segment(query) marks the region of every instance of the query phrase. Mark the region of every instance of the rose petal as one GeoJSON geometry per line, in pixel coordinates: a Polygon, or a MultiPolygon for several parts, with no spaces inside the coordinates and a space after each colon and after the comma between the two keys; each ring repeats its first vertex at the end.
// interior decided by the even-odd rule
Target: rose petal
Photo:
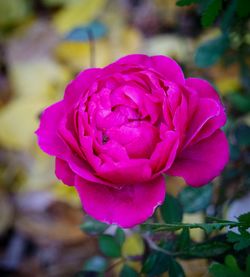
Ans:
{"type": "Polygon", "coordinates": [[[84,210],[90,215],[96,219],[111,224],[116,224],[124,228],[129,228],[141,223],[153,214],[155,208],[163,202],[165,197],[165,182],[163,177],[159,175],[159,177],[147,183],[127,185],[120,189],[109,188],[95,183],[86,182],[78,177],[75,185],[80,197],[84,210]]]}
{"type": "Polygon", "coordinates": [[[73,186],[75,182],[75,176],[76,176],[69,167],[67,162],[61,159],[57,158],[56,157],[55,168],[55,173],[58,179],[62,181],[65,185],[66,184],[70,186],[73,186]]]}
{"type": "Polygon", "coordinates": [[[179,143],[179,141],[176,133],[172,131],[167,131],[163,134],[161,134],[163,141],[157,144],[157,145],[150,159],[150,163],[153,171],[153,173],[158,173],[168,169],[172,164],[174,160],[179,143]]]}
{"type": "MultiPolygon", "coordinates": [[[[205,138],[209,136],[215,131],[219,128],[221,128],[226,122],[226,116],[224,107],[221,102],[220,98],[218,94],[211,84],[205,80],[197,78],[187,78],[186,81],[186,85],[193,90],[198,93],[199,97],[200,97],[213,100],[217,103],[217,110],[218,110],[215,116],[211,116],[206,122],[206,123],[201,126],[200,126],[198,134],[192,138],[192,144],[196,143],[205,138]]],[[[199,105],[198,109],[202,112],[203,112],[203,108],[199,105]]],[[[200,118],[197,115],[196,118],[200,118]]]]}
{"type": "Polygon", "coordinates": [[[43,112],[40,121],[40,125],[37,131],[35,132],[38,137],[38,143],[41,149],[48,154],[60,157],[64,157],[67,150],[67,146],[66,145],[60,137],[58,136],[57,131],[58,126],[65,113],[64,109],[64,105],[63,101],[60,101],[50,106],[46,109],[43,112]]]}
{"type": "Polygon", "coordinates": [[[90,68],[92,69],[87,69],[79,73],[74,80],[71,81],[66,88],[64,96],[65,104],[70,106],[78,104],[78,101],[82,96],[86,90],[90,88],[94,81],[96,81],[102,69],[96,68],[90,68]]]}
{"type": "MultiPolygon", "coordinates": [[[[189,145],[192,140],[197,136],[199,132],[207,123],[207,122],[215,117],[219,117],[218,116],[220,112],[220,108],[219,104],[215,100],[207,98],[201,98],[198,103],[198,107],[191,120],[189,118],[189,125],[187,129],[186,136],[186,140],[185,145],[189,145]]],[[[214,131],[218,129],[217,127],[214,131]]]]}
{"type": "Polygon", "coordinates": [[[149,67],[152,67],[155,71],[159,73],[166,79],[172,82],[174,82],[184,84],[185,80],[184,75],[180,66],[174,60],[169,57],[161,55],[149,57],[149,56],[141,54],[132,54],[134,55],[129,55],[118,60],[117,63],[122,64],[131,64],[149,67]]]}
{"type": "Polygon", "coordinates": [[[66,144],[70,146],[71,150],[76,153],[80,156],[82,155],[82,153],[79,146],[79,137],[76,124],[76,112],[71,112],[62,118],[58,126],[58,134],[66,144]]]}
{"type": "Polygon", "coordinates": [[[175,82],[179,84],[184,84],[185,82],[185,80],[183,72],[181,68],[176,61],[172,59],[169,57],[161,55],[157,55],[159,56],[154,56],[150,58],[151,62],[151,65],[156,71],[161,73],[164,78],[172,82],[175,82]]]}
{"type": "Polygon", "coordinates": [[[125,160],[115,163],[114,162],[110,163],[105,163],[100,166],[97,170],[97,175],[106,180],[112,182],[110,183],[119,184],[134,184],[140,182],[145,182],[151,179],[152,177],[152,171],[150,167],[149,160],[145,159],[132,159],[128,160],[125,160]]]}
{"type": "Polygon", "coordinates": [[[170,175],[183,177],[188,184],[195,187],[201,186],[206,184],[214,178],[219,175],[225,166],[229,159],[229,149],[227,140],[225,134],[221,130],[217,130],[214,134],[196,144],[189,147],[182,151],[178,157],[174,162],[172,166],[166,173],[170,175]]]}
{"type": "Polygon", "coordinates": [[[220,102],[220,98],[218,94],[211,84],[207,81],[202,79],[196,78],[187,78],[186,81],[186,85],[196,91],[200,97],[211,98],[220,102]]]}
{"type": "Polygon", "coordinates": [[[142,54],[130,54],[132,55],[128,55],[124,57],[123,57],[116,61],[117,64],[126,64],[131,66],[132,65],[140,65],[138,66],[145,65],[149,65],[150,61],[150,57],[146,55],[142,54]]]}

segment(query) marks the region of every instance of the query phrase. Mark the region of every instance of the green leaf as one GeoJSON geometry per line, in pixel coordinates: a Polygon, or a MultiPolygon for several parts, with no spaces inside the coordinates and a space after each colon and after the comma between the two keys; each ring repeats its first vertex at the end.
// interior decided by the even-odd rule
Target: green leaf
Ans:
{"type": "MultiPolygon", "coordinates": [[[[240,124],[240,126],[239,124],[235,130],[235,136],[236,140],[239,145],[244,147],[245,146],[250,146],[250,127],[246,125],[240,124]]],[[[248,218],[250,217],[249,215],[250,213],[248,213],[248,218]]]]}
{"type": "Polygon", "coordinates": [[[242,272],[238,266],[236,259],[231,255],[227,255],[225,259],[225,264],[214,263],[209,267],[209,271],[212,276],[215,277],[222,277],[220,276],[227,277],[247,277],[247,275],[243,272],[242,272]]]}
{"type": "Polygon", "coordinates": [[[172,196],[167,194],[165,200],[163,204],[160,208],[161,213],[163,220],[167,223],[175,223],[180,222],[182,221],[183,211],[182,213],[182,208],[178,200],[172,196]]]}
{"type": "Polygon", "coordinates": [[[84,219],[84,223],[80,225],[80,229],[86,233],[89,234],[93,235],[97,235],[102,233],[110,226],[106,224],[101,222],[94,219],[89,216],[85,216],[84,219]]]}
{"type": "Polygon", "coordinates": [[[102,272],[106,269],[108,264],[106,259],[104,257],[98,256],[94,256],[86,261],[83,267],[83,270],[86,271],[102,272]]]}
{"type": "Polygon", "coordinates": [[[225,265],[227,265],[231,270],[235,272],[240,271],[236,260],[234,256],[230,255],[227,255],[225,258],[225,265]]]}
{"type": "Polygon", "coordinates": [[[218,15],[220,11],[222,8],[222,0],[211,0],[209,3],[208,7],[207,7],[202,16],[202,17],[201,21],[203,26],[206,27],[211,26],[214,21],[218,15]]]}
{"type": "MultiPolygon", "coordinates": [[[[241,214],[238,218],[238,221],[245,224],[249,225],[250,228],[250,212],[246,212],[248,213],[241,214]]],[[[250,128],[249,127],[248,132],[250,132],[250,128]]],[[[249,134],[250,136],[250,133],[249,134]]]]}
{"type": "Polygon", "coordinates": [[[117,242],[121,247],[124,242],[125,240],[125,232],[123,231],[124,230],[118,227],[116,230],[115,237],[116,242],[117,242]]]}
{"type": "Polygon", "coordinates": [[[234,109],[240,112],[249,112],[250,110],[250,100],[248,96],[238,93],[231,93],[227,95],[227,99],[230,103],[234,109]]]}
{"type": "Polygon", "coordinates": [[[124,265],[121,271],[120,276],[121,277],[139,277],[139,275],[134,269],[127,265],[124,265]]]}
{"type": "Polygon", "coordinates": [[[186,249],[189,248],[190,244],[190,233],[189,228],[185,227],[185,229],[184,227],[180,236],[179,235],[178,243],[178,247],[180,250],[181,251],[186,249]]]}
{"type": "Polygon", "coordinates": [[[211,40],[210,40],[200,45],[196,51],[195,56],[195,61],[196,65],[202,68],[205,68],[210,66],[216,63],[221,57],[227,49],[229,46],[229,41],[228,36],[224,35],[223,35],[211,40]]]}
{"type": "Polygon", "coordinates": [[[247,256],[246,265],[246,271],[248,276],[250,276],[250,255],[247,256]]]}
{"type": "Polygon", "coordinates": [[[169,277],[185,277],[185,274],[181,266],[177,261],[172,258],[171,258],[169,262],[169,267],[168,274],[169,272],[169,277]]]}
{"type": "Polygon", "coordinates": [[[230,271],[230,269],[223,265],[218,263],[213,263],[209,268],[209,273],[214,277],[236,277],[233,272],[230,271]]]}
{"type": "Polygon", "coordinates": [[[176,5],[179,6],[185,6],[193,4],[198,2],[201,0],[181,0],[177,1],[176,5]]]}
{"type": "MultiPolygon", "coordinates": [[[[240,158],[241,154],[239,146],[231,143],[229,143],[230,153],[230,158],[232,161],[236,161],[240,158]]],[[[237,171],[232,172],[235,173],[237,173],[237,171]]]]}
{"type": "Polygon", "coordinates": [[[223,32],[229,30],[235,19],[236,8],[237,4],[237,0],[232,0],[229,4],[227,8],[222,17],[221,22],[221,28],[223,32]]]}
{"type": "Polygon", "coordinates": [[[242,234],[238,234],[233,232],[228,232],[227,235],[227,240],[230,242],[234,243],[234,249],[237,251],[244,249],[250,246],[250,234],[246,232],[247,233],[242,234]]]}
{"type": "Polygon", "coordinates": [[[213,185],[209,184],[208,185],[198,188],[194,188],[189,186],[184,188],[178,195],[178,199],[183,207],[184,212],[187,213],[193,213],[206,209],[209,204],[210,204],[212,195],[212,186],[213,185]]]}
{"type": "Polygon", "coordinates": [[[117,242],[113,236],[109,235],[101,235],[99,238],[99,245],[100,249],[104,255],[115,258],[116,257],[120,257],[121,255],[121,248],[119,244],[117,242]]]}
{"type": "Polygon", "coordinates": [[[250,9],[249,0],[237,0],[237,13],[239,17],[247,17],[250,13],[250,9]]]}
{"type": "Polygon", "coordinates": [[[209,241],[211,242],[207,242],[195,244],[189,247],[188,250],[183,254],[193,257],[199,257],[208,258],[217,256],[221,255],[230,249],[230,245],[229,245],[226,243],[215,241],[209,241]]]}
{"type": "Polygon", "coordinates": [[[167,271],[169,267],[170,256],[165,254],[164,253],[155,251],[150,254],[143,265],[142,269],[142,273],[144,273],[149,277],[153,277],[161,274],[167,271]]]}

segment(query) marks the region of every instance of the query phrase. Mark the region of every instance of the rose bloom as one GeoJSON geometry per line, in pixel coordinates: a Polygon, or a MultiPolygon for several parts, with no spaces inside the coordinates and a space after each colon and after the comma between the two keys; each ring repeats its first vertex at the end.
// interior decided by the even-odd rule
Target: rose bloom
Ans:
{"type": "Polygon", "coordinates": [[[39,127],[36,132],[41,149],[45,152],[56,157],[55,166],[55,175],[66,184],[75,187],[80,197],[84,210],[90,215],[100,221],[117,224],[122,227],[131,227],[144,221],[153,214],[155,208],[164,201],[166,188],[164,174],[183,177],[188,185],[198,187],[206,184],[221,173],[229,157],[229,149],[225,134],[219,129],[226,123],[226,117],[223,106],[216,91],[207,81],[196,78],[185,78],[181,69],[175,61],[168,57],[162,56],[130,55],[122,58],[104,68],[95,68],[82,71],[67,87],[63,99],[43,111],[39,127]]]}

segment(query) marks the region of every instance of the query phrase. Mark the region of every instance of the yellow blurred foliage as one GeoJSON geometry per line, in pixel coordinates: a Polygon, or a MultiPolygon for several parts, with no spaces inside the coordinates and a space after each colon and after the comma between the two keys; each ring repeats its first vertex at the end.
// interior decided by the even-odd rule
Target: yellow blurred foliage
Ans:
{"type": "Polygon", "coordinates": [[[74,187],[65,185],[61,182],[57,182],[52,188],[53,194],[55,195],[56,199],[69,203],[74,206],[80,206],[80,202],[79,197],[74,187]]]}
{"type": "MultiPolygon", "coordinates": [[[[58,58],[69,66],[72,70],[77,72],[89,67],[90,67],[90,46],[88,42],[80,42],[64,41],[59,44],[55,50],[55,53],[58,58]]],[[[95,42],[95,67],[102,67],[108,64],[110,60],[110,46],[106,39],[102,39],[95,42]]]]}
{"type": "Polygon", "coordinates": [[[36,101],[39,102],[37,98],[43,98],[52,100],[56,100],[60,98],[63,94],[65,87],[66,83],[71,79],[71,75],[68,69],[60,65],[53,60],[48,58],[38,58],[40,59],[35,59],[24,62],[22,61],[11,64],[9,70],[11,85],[16,95],[16,96],[20,97],[36,98],[36,101]]]}
{"type": "Polygon", "coordinates": [[[0,0],[0,27],[8,25],[13,25],[18,23],[31,13],[31,7],[29,1],[25,0],[0,0]]]}
{"type": "Polygon", "coordinates": [[[136,233],[133,234],[127,237],[122,247],[122,255],[126,257],[129,256],[139,256],[143,254],[144,252],[144,244],[142,239],[140,235],[136,233]]]}
{"type": "MultiPolygon", "coordinates": [[[[200,212],[198,213],[190,214],[186,214],[186,212],[183,216],[183,223],[191,223],[189,224],[196,223],[204,223],[204,215],[200,212]]],[[[203,230],[198,228],[193,228],[195,229],[190,229],[190,235],[191,239],[192,239],[197,242],[201,242],[203,240],[204,232],[203,230]]]]}
{"type": "Polygon", "coordinates": [[[0,123],[1,127],[0,136],[0,143],[8,148],[19,150],[29,149],[35,141],[34,131],[37,129],[39,121],[38,119],[40,114],[44,108],[62,97],[66,83],[70,80],[70,75],[68,71],[54,62],[53,60],[45,59],[37,59],[37,60],[25,62],[19,62],[11,65],[9,70],[12,89],[14,90],[17,97],[15,98],[7,105],[0,110],[0,123]]]}
{"type": "Polygon", "coordinates": [[[59,33],[66,33],[70,31],[74,28],[81,25],[87,24],[91,21],[96,18],[98,14],[102,11],[106,3],[106,0],[76,0],[74,1],[69,1],[65,7],[61,10],[56,13],[53,18],[53,23],[59,33]]]}
{"type": "Polygon", "coordinates": [[[239,90],[241,85],[240,86],[240,81],[238,77],[239,76],[231,76],[233,77],[221,78],[215,81],[215,84],[218,89],[219,92],[223,95],[230,93],[235,92],[239,90]]]}
{"type": "Polygon", "coordinates": [[[0,110],[0,124],[1,128],[0,135],[0,143],[6,147],[6,148],[18,150],[28,150],[35,141],[35,137],[34,132],[37,128],[38,124],[38,119],[39,113],[51,102],[41,98],[34,101],[28,98],[20,98],[12,101],[10,103],[0,110]]]}

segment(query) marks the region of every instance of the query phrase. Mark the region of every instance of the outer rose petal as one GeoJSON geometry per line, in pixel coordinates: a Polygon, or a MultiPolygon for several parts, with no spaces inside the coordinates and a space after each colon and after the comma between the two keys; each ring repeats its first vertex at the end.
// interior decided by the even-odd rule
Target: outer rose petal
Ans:
{"type": "Polygon", "coordinates": [[[206,184],[214,178],[220,174],[229,159],[229,149],[227,140],[225,134],[221,130],[217,130],[214,134],[198,143],[191,146],[182,151],[171,167],[166,173],[174,176],[178,176],[183,177],[188,184],[195,187],[201,186],[206,184]]]}
{"type": "Polygon", "coordinates": [[[50,106],[46,109],[43,111],[40,122],[40,125],[36,133],[38,137],[38,143],[41,149],[48,154],[51,155],[62,157],[66,150],[68,149],[62,139],[58,136],[56,131],[60,121],[64,114],[64,105],[63,101],[60,101],[50,106]]]}
{"type": "Polygon", "coordinates": [[[114,189],[94,183],[89,183],[79,178],[76,179],[75,186],[78,192],[85,211],[98,220],[111,224],[116,224],[124,228],[129,228],[141,223],[153,214],[155,208],[163,202],[165,197],[165,182],[163,176],[160,176],[155,179],[147,183],[131,185],[127,185],[120,189],[114,189]]]}
{"type": "Polygon", "coordinates": [[[185,80],[183,72],[181,68],[176,61],[168,57],[160,55],[156,56],[154,56],[150,58],[151,60],[151,64],[154,69],[159,72],[163,75],[165,79],[170,80],[168,81],[184,84],[185,82],[185,80]]]}
{"type": "Polygon", "coordinates": [[[168,81],[184,84],[185,81],[183,72],[179,65],[172,59],[168,57],[159,55],[150,57],[146,55],[140,54],[132,54],[134,55],[129,55],[118,60],[117,63],[126,64],[130,64],[140,65],[144,66],[151,67],[157,72],[161,73],[165,79],[170,80],[168,81]]]}
{"type": "Polygon", "coordinates": [[[66,88],[64,96],[65,104],[70,106],[78,103],[78,101],[85,91],[90,88],[92,83],[96,80],[99,75],[101,71],[101,69],[97,68],[90,68],[92,69],[87,69],[79,73],[75,79],[70,82],[66,88]]]}
{"type": "Polygon", "coordinates": [[[196,78],[187,78],[186,81],[186,85],[196,91],[200,97],[211,98],[212,98],[220,102],[220,98],[218,94],[211,84],[207,81],[202,79],[196,78]]]}
{"type": "Polygon", "coordinates": [[[55,169],[55,173],[58,179],[59,179],[65,184],[70,185],[68,186],[72,186],[74,185],[75,175],[68,165],[68,163],[62,159],[56,158],[55,169]]]}

